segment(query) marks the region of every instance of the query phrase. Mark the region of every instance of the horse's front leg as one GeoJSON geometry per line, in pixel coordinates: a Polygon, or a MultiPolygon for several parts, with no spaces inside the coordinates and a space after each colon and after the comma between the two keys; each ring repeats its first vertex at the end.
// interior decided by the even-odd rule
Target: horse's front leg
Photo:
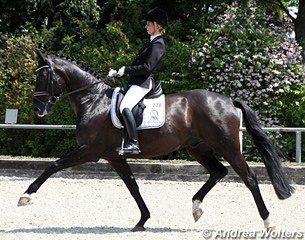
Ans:
{"type": "Polygon", "coordinates": [[[74,166],[79,165],[86,162],[93,161],[97,160],[98,159],[93,159],[91,152],[86,145],[82,145],[82,146],[71,152],[66,156],[54,162],[48,167],[43,172],[28,188],[20,198],[18,204],[18,206],[24,206],[30,204],[31,200],[31,194],[36,193],[43,183],[53,174],[63,169],[74,166]]]}
{"type": "Polygon", "coordinates": [[[150,213],[139,191],[139,189],[138,185],[126,160],[127,159],[118,159],[120,160],[113,161],[109,161],[110,164],[119,175],[129,190],[131,194],[135,200],[139,208],[141,213],[141,217],[139,222],[136,225],[131,231],[135,232],[136,231],[145,231],[144,225],[146,222],[150,217],[150,213]]]}

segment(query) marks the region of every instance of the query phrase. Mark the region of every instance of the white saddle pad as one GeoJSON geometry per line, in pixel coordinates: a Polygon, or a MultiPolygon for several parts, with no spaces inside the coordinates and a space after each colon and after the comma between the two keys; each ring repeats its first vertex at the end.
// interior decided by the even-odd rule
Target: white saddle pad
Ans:
{"type": "MultiPolygon", "coordinates": [[[[160,97],[152,99],[144,99],[144,102],[143,102],[146,107],[144,110],[143,115],[143,120],[142,124],[138,127],[139,131],[141,129],[148,129],[159,128],[163,126],[165,121],[165,97],[163,93],[160,97]]],[[[120,88],[118,87],[114,89],[111,102],[111,119],[114,126],[118,128],[123,128],[123,126],[120,121],[116,113],[116,109],[117,98],[120,88]]]]}

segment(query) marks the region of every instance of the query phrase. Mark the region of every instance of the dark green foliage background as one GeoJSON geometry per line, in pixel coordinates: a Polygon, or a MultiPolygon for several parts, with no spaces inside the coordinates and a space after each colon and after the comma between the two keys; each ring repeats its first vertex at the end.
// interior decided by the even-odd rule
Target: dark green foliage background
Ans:
{"type": "MultiPolygon", "coordinates": [[[[116,69],[131,62],[140,47],[148,38],[142,20],[149,9],[155,6],[159,6],[167,10],[170,17],[170,26],[165,34],[166,48],[166,55],[158,72],[157,79],[162,82],[162,86],[166,94],[197,88],[209,89],[234,98],[241,98],[256,110],[263,126],[303,127],[305,123],[305,105],[304,68],[300,54],[300,46],[286,37],[286,33],[292,29],[287,28],[287,21],[278,21],[270,11],[261,11],[254,1],[219,1],[147,1],[141,0],[85,1],[80,5],[75,1],[66,0],[50,6],[48,1],[28,0],[24,1],[9,1],[0,12],[2,19],[0,41],[0,121],[4,122],[5,110],[10,107],[19,109],[18,123],[31,124],[75,124],[74,116],[67,100],[61,101],[53,107],[53,113],[43,118],[36,118],[31,109],[35,78],[36,61],[33,52],[37,47],[46,54],[63,54],[72,56],[89,65],[104,77],[110,68],[116,69]],[[20,22],[8,20],[20,16],[20,22]],[[278,61],[284,59],[284,64],[278,61]],[[256,80],[256,85],[252,84],[256,80]]],[[[24,155],[38,157],[61,157],[76,147],[74,130],[32,130],[0,129],[0,155],[24,155]]],[[[291,161],[294,157],[295,136],[291,134],[273,134],[272,138],[279,144],[284,153],[291,161]]],[[[259,160],[251,142],[245,137],[245,155],[254,160],[259,160]]],[[[160,158],[164,159],[190,158],[184,150],[180,150],[160,158]]],[[[128,79],[121,79],[116,85],[120,85],[128,79]]],[[[302,148],[305,155],[305,143],[302,148]]]]}

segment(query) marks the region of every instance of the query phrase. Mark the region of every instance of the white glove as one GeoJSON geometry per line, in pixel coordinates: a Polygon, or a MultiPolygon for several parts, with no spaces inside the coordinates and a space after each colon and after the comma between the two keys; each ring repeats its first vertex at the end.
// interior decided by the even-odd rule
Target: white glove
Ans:
{"type": "Polygon", "coordinates": [[[108,77],[116,77],[118,74],[116,70],[112,69],[110,69],[108,73],[108,77]]]}
{"type": "Polygon", "coordinates": [[[125,70],[125,66],[122,67],[118,70],[117,75],[118,77],[122,77],[124,74],[125,70]]]}

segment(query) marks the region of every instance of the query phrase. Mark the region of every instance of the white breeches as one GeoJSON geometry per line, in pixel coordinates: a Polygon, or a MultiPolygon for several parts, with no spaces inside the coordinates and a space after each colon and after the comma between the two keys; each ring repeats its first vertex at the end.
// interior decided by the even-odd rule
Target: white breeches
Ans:
{"type": "Polygon", "coordinates": [[[152,83],[150,80],[150,83],[149,88],[144,88],[136,85],[132,85],[127,92],[124,97],[121,103],[120,108],[120,113],[122,113],[123,109],[126,108],[132,110],[133,107],[149,92],[152,88],[152,83]]]}

